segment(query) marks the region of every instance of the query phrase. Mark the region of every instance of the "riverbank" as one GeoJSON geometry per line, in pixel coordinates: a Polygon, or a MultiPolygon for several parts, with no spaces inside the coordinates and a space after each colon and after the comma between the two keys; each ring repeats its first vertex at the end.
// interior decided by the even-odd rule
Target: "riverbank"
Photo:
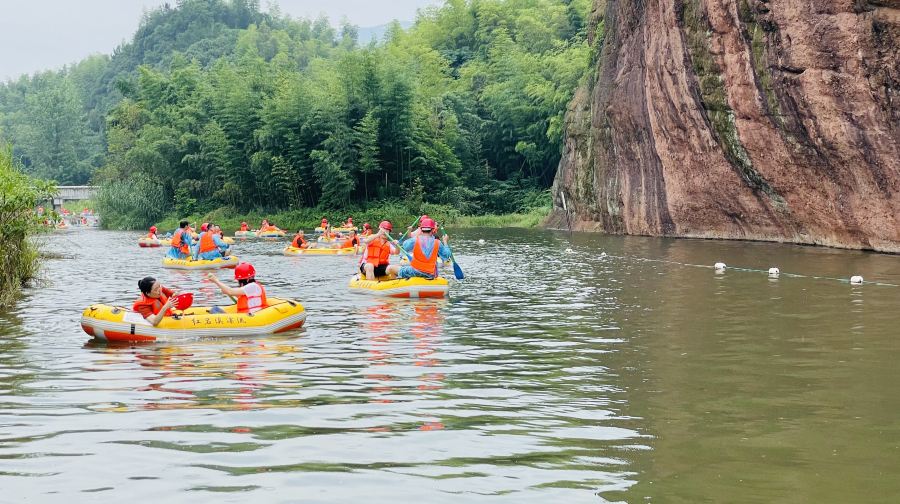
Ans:
{"type": "Polygon", "coordinates": [[[49,183],[33,179],[22,173],[14,163],[11,146],[0,143],[0,307],[8,306],[16,299],[21,288],[38,275],[41,259],[39,248],[30,236],[41,230],[35,209],[39,202],[49,197],[52,187],[49,183]]]}
{"type": "MultiPolygon", "coordinates": [[[[240,228],[241,222],[247,222],[251,228],[258,228],[262,220],[266,219],[272,224],[291,232],[301,229],[311,233],[324,217],[334,224],[342,223],[348,216],[352,216],[355,224],[360,227],[366,222],[376,225],[383,220],[389,220],[397,227],[401,228],[414,222],[419,214],[414,213],[404,206],[396,204],[385,204],[367,209],[324,211],[312,208],[270,213],[258,211],[246,213],[239,212],[232,208],[220,208],[211,212],[183,217],[172,215],[156,224],[162,232],[176,229],[179,221],[185,218],[192,223],[213,222],[221,226],[227,234],[240,228]]],[[[540,225],[550,213],[550,208],[541,207],[532,209],[526,212],[497,215],[466,216],[461,214],[452,207],[440,205],[424,205],[422,211],[447,227],[458,228],[483,227],[494,228],[534,228],[540,225]]]]}

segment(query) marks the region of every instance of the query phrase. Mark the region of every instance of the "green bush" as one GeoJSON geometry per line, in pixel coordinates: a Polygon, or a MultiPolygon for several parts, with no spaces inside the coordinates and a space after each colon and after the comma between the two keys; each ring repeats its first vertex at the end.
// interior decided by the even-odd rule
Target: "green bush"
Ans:
{"type": "Polygon", "coordinates": [[[102,184],[98,193],[96,203],[97,209],[101,217],[101,225],[107,229],[141,229],[154,223],[165,215],[170,209],[166,195],[162,185],[146,176],[138,175],[128,179],[108,181],[102,184]]]}
{"type": "Polygon", "coordinates": [[[50,183],[32,179],[23,174],[14,164],[11,145],[0,144],[0,307],[11,303],[22,286],[37,275],[39,266],[39,256],[36,246],[28,239],[39,227],[39,220],[34,209],[40,202],[49,198],[55,190],[50,183]]]}

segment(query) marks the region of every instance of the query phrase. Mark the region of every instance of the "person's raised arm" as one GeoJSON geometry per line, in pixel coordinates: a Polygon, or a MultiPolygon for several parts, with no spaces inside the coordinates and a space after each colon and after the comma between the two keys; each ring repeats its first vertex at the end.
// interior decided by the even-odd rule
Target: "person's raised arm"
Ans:
{"type": "Polygon", "coordinates": [[[223,294],[233,297],[237,297],[244,294],[242,288],[237,288],[231,287],[225,284],[218,279],[215,275],[211,273],[207,273],[207,278],[219,287],[223,294]]]}

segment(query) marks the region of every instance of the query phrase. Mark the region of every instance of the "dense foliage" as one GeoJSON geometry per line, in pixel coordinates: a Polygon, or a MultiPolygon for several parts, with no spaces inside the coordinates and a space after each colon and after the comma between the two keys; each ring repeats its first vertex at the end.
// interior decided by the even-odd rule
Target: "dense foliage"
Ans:
{"type": "Polygon", "coordinates": [[[10,302],[23,284],[35,275],[38,263],[38,253],[33,243],[27,238],[38,226],[38,219],[34,210],[37,204],[48,197],[53,191],[52,186],[45,182],[32,179],[18,170],[13,161],[12,148],[0,142],[0,308],[10,302]]]}
{"type": "Polygon", "coordinates": [[[88,174],[105,186],[98,205],[126,215],[117,225],[136,226],[167,212],[191,213],[226,206],[242,209],[346,208],[394,199],[451,205],[464,214],[515,212],[551,183],[559,159],[564,109],[588,65],[589,53],[584,34],[589,0],[447,0],[443,6],[424,10],[409,31],[392,25],[383,43],[359,46],[355,26],[332,27],[326,20],[293,20],[275,12],[261,13],[255,0],[182,0],[176,9],[165,7],[147,15],[134,39],[107,60],[97,56],[62,72],[23,78],[0,89],[0,124],[22,140],[21,152],[28,167],[62,182],[83,182],[88,174]],[[28,108],[29,103],[53,105],[55,113],[42,114],[28,108]],[[61,96],[54,101],[36,97],[42,86],[61,96]],[[128,202],[112,202],[114,194],[134,193],[128,202]],[[47,131],[60,132],[61,139],[47,137],[47,131]],[[52,120],[67,128],[47,128],[52,120]]]}

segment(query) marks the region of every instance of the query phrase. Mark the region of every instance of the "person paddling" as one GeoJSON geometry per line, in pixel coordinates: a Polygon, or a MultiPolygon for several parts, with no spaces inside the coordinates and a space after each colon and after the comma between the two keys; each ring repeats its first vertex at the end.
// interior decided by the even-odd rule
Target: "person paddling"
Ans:
{"type": "Polygon", "coordinates": [[[436,227],[435,221],[427,216],[420,220],[419,235],[408,239],[402,244],[402,248],[410,254],[410,264],[401,266],[393,265],[388,268],[387,272],[401,278],[423,277],[429,279],[438,277],[438,259],[448,260],[452,252],[447,243],[448,239],[447,235],[443,235],[443,240],[438,240],[433,234],[436,227]]]}
{"type": "Polygon", "coordinates": [[[392,229],[392,223],[386,220],[379,223],[379,231],[365,240],[366,250],[363,261],[359,268],[361,273],[365,275],[367,280],[375,280],[379,277],[386,276],[390,267],[389,260],[393,247],[388,240],[387,235],[392,229]]]}
{"type": "Polygon", "coordinates": [[[146,237],[147,238],[151,240],[157,240],[158,238],[156,234],[157,232],[157,227],[155,226],[151,226],[148,233],[146,237]]]}
{"type": "Polygon", "coordinates": [[[371,225],[367,222],[363,224],[363,230],[361,234],[362,237],[365,238],[372,235],[373,233],[371,226],[371,225]]]}
{"type": "Polygon", "coordinates": [[[176,259],[186,259],[191,257],[192,240],[189,227],[188,226],[188,221],[181,221],[179,225],[179,229],[176,231],[171,240],[171,247],[167,254],[168,257],[176,259]]]}
{"type": "Polygon", "coordinates": [[[154,278],[149,276],[139,280],[138,285],[141,295],[133,304],[132,310],[142,315],[152,326],[157,326],[164,317],[172,315],[172,309],[175,305],[177,296],[175,295],[174,291],[161,285],[161,283],[154,278]]]}
{"type": "Polygon", "coordinates": [[[207,273],[207,278],[218,286],[223,293],[231,297],[236,298],[237,310],[240,313],[248,313],[252,314],[268,306],[265,289],[262,285],[256,282],[255,275],[255,268],[249,263],[239,263],[234,270],[234,277],[239,286],[236,288],[227,286],[211,273],[207,273]]]}

